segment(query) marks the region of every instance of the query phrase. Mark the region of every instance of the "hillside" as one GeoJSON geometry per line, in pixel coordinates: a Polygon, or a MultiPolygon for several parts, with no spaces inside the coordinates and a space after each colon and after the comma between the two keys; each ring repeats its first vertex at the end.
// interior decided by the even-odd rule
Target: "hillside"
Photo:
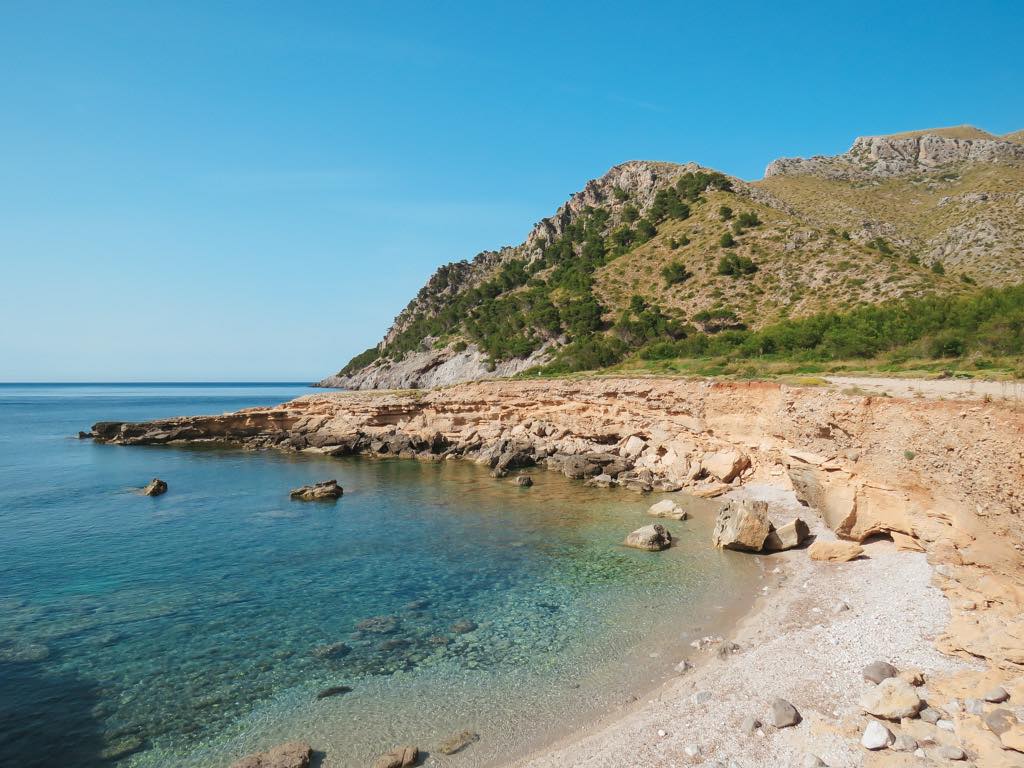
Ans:
{"type": "Polygon", "coordinates": [[[1018,284],[1024,271],[1024,148],[1017,133],[1000,138],[968,126],[857,139],[849,151],[838,156],[775,160],[761,181],[749,183],[697,165],[636,161],[619,164],[572,196],[554,215],[536,224],[523,243],[441,267],[397,318],[381,343],[358,356],[322,385],[357,389],[427,387],[492,376],[507,376],[542,365],[562,371],[608,366],[643,348],[763,328],[792,319],[903,300],[974,295],[980,288],[1018,284]]]}

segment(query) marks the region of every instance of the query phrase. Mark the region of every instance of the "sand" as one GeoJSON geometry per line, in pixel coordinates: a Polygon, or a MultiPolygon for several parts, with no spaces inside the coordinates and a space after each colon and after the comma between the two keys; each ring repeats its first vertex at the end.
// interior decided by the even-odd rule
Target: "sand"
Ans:
{"type": "MultiPolygon", "coordinates": [[[[696,661],[696,666],[634,704],[624,706],[620,717],[572,736],[515,764],[519,768],[717,765],[739,768],[799,766],[812,754],[834,768],[863,765],[869,753],[858,745],[866,720],[856,702],[869,685],[862,680],[861,668],[873,661],[885,659],[901,669],[920,669],[927,677],[968,667],[969,663],[939,654],[933,640],[950,620],[946,597],[932,584],[932,571],[923,554],[897,551],[890,541],[868,542],[864,559],[842,564],[812,562],[804,549],[773,556],[774,585],[762,588],[762,596],[731,638],[740,648],[721,659],[716,651],[700,652],[681,642],[678,656],[696,661]],[[793,703],[804,718],[798,726],[779,730],[768,725],[771,702],[779,696],[793,703]],[[744,733],[740,724],[749,715],[767,724],[752,735],[744,733]]],[[[795,512],[813,518],[789,493],[752,485],[741,493],[771,499],[773,517],[795,512]]],[[[819,520],[812,519],[812,532],[824,538],[834,538],[819,520]]],[[[926,698],[927,684],[920,691],[926,698]]]]}

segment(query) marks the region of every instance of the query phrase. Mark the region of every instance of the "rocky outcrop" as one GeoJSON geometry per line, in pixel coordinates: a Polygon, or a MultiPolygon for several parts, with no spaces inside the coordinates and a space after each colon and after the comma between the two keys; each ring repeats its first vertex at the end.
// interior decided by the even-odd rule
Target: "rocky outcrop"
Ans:
{"type": "Polygon", "coordinates": [[[672,541],[671,534],[661,524],[652,524],[633,531],[626,537],[624,544],[628,547],[650,551],[658,551],[670,548],[672,541]]]}
{"type": "Polygon", "coordinates": [[[922,135],[858,137],[846,153],[836,156],[817,156],[810,158],[784,158],[773,161],[766,169],[765,178],[781,175],[811,175],[848,180],[900,176],[963,162],[982,163],[1024,163],[1024,146],[1014,142],[997,139],[965,139],[926,133],[922,135]]]}
{"type": "Polygon", "coordinates": [[[325,481],[319,482],[294,489],[289,494],[292,499],[303,501],[318,501],[335,500],[342,497],[343,493],[343,488],[338,484],[337,480],[332,479],[325,481]]]}
{"type": "Polygon", "coordinates": [[[150,496],[152,497],[161,495],[167,492],[168,486],[166,482],[158,478],[153,478],[142,490],[143,495],[150,496]]]}

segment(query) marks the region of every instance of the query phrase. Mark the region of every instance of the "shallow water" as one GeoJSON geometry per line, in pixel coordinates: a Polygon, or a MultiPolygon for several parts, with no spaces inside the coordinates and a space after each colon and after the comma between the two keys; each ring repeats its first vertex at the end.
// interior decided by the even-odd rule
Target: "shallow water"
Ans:
{"type": "Polygon", "coordinates": [[[625,533],[650,521],[641,514],[654,499],[594,488],[539,470],[530,490],[495,480],[474,464],[310,457],[268,452],[95,445],[68,437],[99,419],[145,419],[276,403],[305,391],[301,386],[0,386],[0,765],[47,765],[56,753],[67,766],[220,766],[247,752],[285,739],[305,738],[327,753],[326,766],[359,766],[395,743],[415,743],[452,765],[479,765],[513,758],[585,718],[620,707],[630,693],[658,681],[684,654],[692,634],[717,624],[757,578],[755,559],[716,551],[708,545],[714,505],[695,500],[692,520],[666,523],[680,545],[657,555],[622,548],[625,533]],[[346,487],[337,504],[291,502],[288,489],[331,476],[346,487]],[[450,759],[435,752],[442,738],[465,728],[480,733],[479,741],[450,759]],[[135,490],[156,475],[169,482],[169,493],[151,500],[135,490]],[[352,690],[318,701],[317,693],[334,685],[352,690]]]}

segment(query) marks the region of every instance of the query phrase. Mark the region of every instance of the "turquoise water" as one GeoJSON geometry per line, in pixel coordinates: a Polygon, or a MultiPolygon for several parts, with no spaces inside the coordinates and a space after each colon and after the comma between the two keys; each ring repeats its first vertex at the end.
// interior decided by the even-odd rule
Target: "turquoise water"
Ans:
{"type": "Polygon", "coordinates": [[[757,577],[753,559],[715,551],[708,545],[713,505],[696,504],[693,520],[667,523],[680,545],[658,555],[621,548],[625,533],[649,521],[641,513],[654,499],[596,489],[539,470],[531,490],[495,480],[474,464],[310,457],[268,452],[98,445],[70,437],[100,419],[136,420],[276,403],[307,391],[301,385],[0,385],[0,765],[50,765],[55,754],[68,766],[222,766],[246,752],[289,738],[308,738],[335,768],[359,765],[399,741],[427,748],[464,727],[480,733],[479,742],[443,763],[479,766],[512,758],[584,718],[620,707],[629,692],[653,683],[683,657],[691,634],[713,625],[757,577]],[[288,489],[334,476],[346,489],[337,504],[291,502],[288,489]],[[157,475],[171,486],[161,498],[142,497],[136,490],[157,475]],[[318,701],[316,693],[332,685],[351,691],[318,701]]]}

